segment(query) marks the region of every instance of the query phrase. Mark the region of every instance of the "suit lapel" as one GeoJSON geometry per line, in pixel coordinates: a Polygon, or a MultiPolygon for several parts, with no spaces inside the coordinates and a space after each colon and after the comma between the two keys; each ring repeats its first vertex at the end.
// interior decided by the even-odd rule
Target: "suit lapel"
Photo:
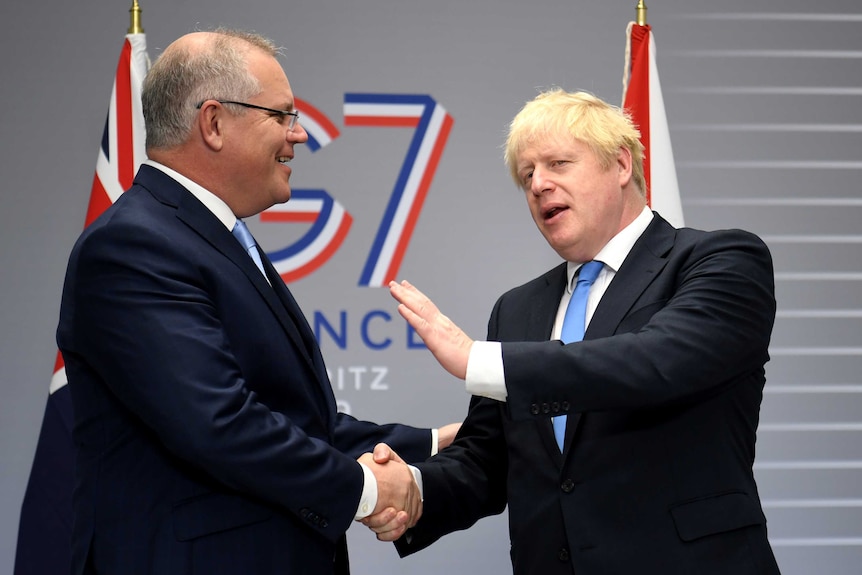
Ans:
{"type": "MultiPolygon", "coordinates": [[[[591,319],[584,336],[585,341],[614,335],[618,326],[650,284],[660,273],[666,263],[666,255],[673,245],[676,230],[656,213],[653,220],[634,245],[605,292],[591,319]]],[[[564,457],[568,456],[583,415],[569,416],[566,431],[564,457]]]]}
{"type": "Polygon", "coordinates": [[[320,384],[323,399],[329,413],[329,421],[334,423],[336,415],[336,408],[335,399],[320,349],[312,330],[294,297],[263,250],[259,250],[267,275],[272,285],[270,291],[274,293],[290,316],[302,340],[301,350],[313,369],[320,384]]]}
{"type": "MultiPolygon", "coordinates": [[[[255,264],[242,247],[218,219],[190,193],[172,179],[158,171],[152,170],[168,182],[160,182],[152,186],[146,186],[152,193],[161,195],[160,199],[176,205],[178,218],[193,229],[216,249],[242,270],[256,290],[270,308],[283,328],[287,336],[301,353],[319,379],[321,377],[304,340],[301,329],[310,329],[293,301],[296,314],[290,312],[290,308],[276,294],[276,290],[268,283],[255,264]],[[168,190],[167,185],[172,185],[176,189],[168,190]]],[[[276,273],[278,280],[272,285],[284,284],[276,273]]]]}
{"type": "Polygon", "coordinates": [[[666,255],[673,245],[676,230],[656,213],[653,220],[634,245],[607,289],[595,311],[583,339],[592,339],[611,336],[649,285],[660,273],[666,263],[666,255]]]}

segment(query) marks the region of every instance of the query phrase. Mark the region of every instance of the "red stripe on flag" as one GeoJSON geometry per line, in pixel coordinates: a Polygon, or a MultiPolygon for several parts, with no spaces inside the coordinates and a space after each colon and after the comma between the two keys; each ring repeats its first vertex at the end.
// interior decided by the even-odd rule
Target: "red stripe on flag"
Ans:
{"type": "Polygon", "coordinates": [[[58,371],[64,367],[64,361],[60,352],[58,351],[53,372],[54,373],[58,372],[58,371]]]}
{"type": "Polygon", "coordinates": [[[636,24],[631,27],[631,65],[630,76],[624,102],[624,108],[629,111],[635,124],[641,132],[641,141],[645,148],[644,174],[647,187],[646,194],[647,204],[651,205],[651,197],[650,166],[651,161],[650,148],[650,126],[649,81],[649,42],[651,30],[649,25],[640,26],[636,24]]]}
{"type": "Polygon", "coordinates": [[[117,173],[119,182],[123,190],[128,189],[132,185],[134,177],[134,157],[132,105],[131,68],[131,55],[132,51],[131,44],[127,38],[124,43],[119,61],[115,78],[116,94],[117,151],[118,155],[116,164],[118,168],[117,173]]]}
{"type": "Polygon", "coordinates": [[[103,213],[112,203],[100,180],[97,169],[93,182],[84,226],[85,228],[103,213]]]}

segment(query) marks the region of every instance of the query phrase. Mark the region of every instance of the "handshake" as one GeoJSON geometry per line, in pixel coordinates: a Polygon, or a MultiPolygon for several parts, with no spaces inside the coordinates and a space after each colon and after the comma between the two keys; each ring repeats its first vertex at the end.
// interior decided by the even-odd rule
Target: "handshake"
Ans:
{"type": "Polygon", "coordinates": [[[411,468],[384,442],[375,446],[373,453],[365,453],[357,460],[372,470],[377,482],[377,503],[371,514],[359,521],[376,533],[379,541],[394,541],[401,537],[407,529],[414,526],[422,514],[422,495],[411,468]]]}

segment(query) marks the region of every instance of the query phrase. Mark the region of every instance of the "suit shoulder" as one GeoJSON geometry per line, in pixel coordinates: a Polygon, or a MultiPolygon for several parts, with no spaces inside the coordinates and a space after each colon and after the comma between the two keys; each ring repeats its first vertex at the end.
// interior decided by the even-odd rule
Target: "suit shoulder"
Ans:
{"type": "Polygon", "coordinates": [[[748,251],[763,252],[769,255],[769,250],[765,242],[756,234],[746,230],[735,228],[722,229],[707,231],[691,228],[679,228],[677,232],[677,244],[684,246],[696,246],[710,250],[731,249],[742,249],[748,251]]]}
{"type": "Polygon", "coordinates": [[[535,278],[525,283],[510,289],[503,293],[498,299],[498,301],[505,299],[514,298],[526,297],[538,291],[546,289],[548,286],[561,281],[565,277],[566,269],[566,263],[564,262],[554,268],[535,278]]]}

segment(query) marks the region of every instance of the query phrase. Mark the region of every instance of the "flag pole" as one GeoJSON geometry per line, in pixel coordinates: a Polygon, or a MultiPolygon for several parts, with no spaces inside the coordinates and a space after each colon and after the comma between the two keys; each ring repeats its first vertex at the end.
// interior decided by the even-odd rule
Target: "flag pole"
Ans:
{"type": "Polygon", "coordinates": [[[645,26],[647,23],[647,7],[644,2],[644,0],[639,0],[636,9],[636,21],[637,25],[641,26],[645,26]]]}
{"type": "Polygon", "coordinates": [[[130,26],[126,33],[130,34],[140,34],[144,32],[141,21],[141,9],[137,0],[133,0],[133,4],[129,11],[130,13],[130,26]]]}

